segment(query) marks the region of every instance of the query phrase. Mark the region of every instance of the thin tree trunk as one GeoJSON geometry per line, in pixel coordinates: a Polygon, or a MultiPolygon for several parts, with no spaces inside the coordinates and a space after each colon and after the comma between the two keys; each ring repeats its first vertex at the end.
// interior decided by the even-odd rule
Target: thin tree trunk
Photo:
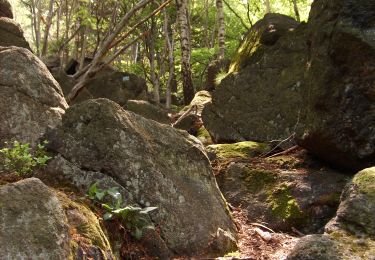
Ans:
{"type": "Polygon", "coordinates": [[[182,77],[183,88],[184,98],[184,103],[188,105],[193,98],[194,96],[194,88],[192,80],[191,66],[190,61],[191,56],[190,41],[190,32],[188,12],[188,0],[176,0],[177,4],[178,12],[178,17],[180,28],[181,53],[182,77]]]}
{"type": "Polygon", "coordinates": [[[266,9],[266,13],[270,13],[271,11],[271,7],[270,0],[264,0],[265,7],[266,9]]]}
{"type": "Polygon", "coordinates": [[[219,49],[218,56],[219,60],[220,60],[224,59],[225,53],[225,26],[224,15],[223,4],[223,0],[216,0],[217,13],[218,33],[218,43],[219,49]]]}
{"type": "Polygon", "coordinates": [[[169,26],[169,19],[168,14],[165,9],[164,12],[164,22],[163,26],[165,38],[167,46],[168,53],[169,69],[169,74],[166,86],[166,107],[168,110],[171,106],[171,102],[172,84],[174,76],[174,57],[173,53],[174,51],[173,32],[168,30],[169,26]]]}
{"type": "Polygon", "coordinates": [[[84,66],[84,62],[86,57],[87,45],[87,39],[89,31],[89,26],[84,26],[82,29],[83,33],[82,34],[82,41],[81,50],[81,54],[79,62],[79,70],[81,70],[84,66]]]}
{"type": "Polygon", "coordinates": [[[150,64],[150,74],[151,80],[153,87],[154,100],[156,103],[160,103],[159,85],[159,81],[158,76],[156,72],[155,59],[155,42],[157,35],[155,19],[152,19],[151,24],[151,32],[148,36],[149,50],[148,56],[150,64]]]}
{"type": "Polygon", "coordinates": [[[49,5],[49,9],[47,18],[46,23],[44,35],[42,52],[42,56],[45,57],[47,53],[48,47],[48,42],[49,32],[52,24],[53,12],[53,8],[55,0],[50,0],[49,5]]]}
{"type": "Polygon", "coordinates": [[[300,16],[298,6],[297,4],[297,0],[292,0],[293,4],[294,11],[296,16],[297,21],[300,22],[300,16]]]}

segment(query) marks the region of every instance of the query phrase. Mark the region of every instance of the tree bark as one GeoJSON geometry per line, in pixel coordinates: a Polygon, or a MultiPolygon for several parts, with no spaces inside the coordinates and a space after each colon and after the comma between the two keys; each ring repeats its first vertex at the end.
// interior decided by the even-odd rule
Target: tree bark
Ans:
{"type": "Polygon", "coordinates": [[[169,74],[166,86],[166,103],[165,105],[168,110],[171,106],[171,102],[172,84],[174,77],[174,54],[173,56],[174,49],[173,32],[169,30],[169,18],[167,13],[165,9],[164,12],[164,22],[163,27],[167,48],[168,52],[169,70],[169,74]]]}
{"type": "Polygon", "coordinates": [[[189,0],[176,0],[178,11],[178,17],[180,28],[181,53],[182,77],[184,100],[184,104],[189,104],[192,99],[193,99],[194,95],[194,88],[192,80],[191,66],[190,61],[191,56],[190,39],[190,28],[189,24],[188,3],[189,0]]]}
{"type": "Polygon", "coordinates": [[[219,49],[218,56],[219,60],[220,60],[224,59],[225,53],[225,26],[224,15],[223,4],[223,0],[216,0],[217,13],[218,33],[218,43],[219,49]]]}

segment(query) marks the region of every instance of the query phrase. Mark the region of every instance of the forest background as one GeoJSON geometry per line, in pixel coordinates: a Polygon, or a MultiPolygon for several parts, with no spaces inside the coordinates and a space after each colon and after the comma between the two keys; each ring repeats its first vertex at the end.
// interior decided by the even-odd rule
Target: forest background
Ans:
{"type": "MultiPolygon", "coordinates": [[[[62,69],[72,58],[80,62],[80,69],[75,76],[79,84],[75,85],[77,91],[85,85],[85,76],[93,75],[99,70],[102,63],[110,64],[120,70],[134,73],[146,79],[153,100],[170,108],[173,95],[185,104],[190,102],[195,92],[204,89],[205,77],[209,65],[212,61],[231,59],[248,29],[267,13],[274,12],[290,16],[302,22],[307,20],[312,0],[178,0],[119,0],[10,0],[13,7],[16,21],[20,23],[34,53],[43,60],[53,57],[60,57],[62,69]],[[85,61],[88,57],[91,62],[91,67],[85,67],[85,61]]],[[[75,98],[73,93],[67,100],[75,98]]]]}

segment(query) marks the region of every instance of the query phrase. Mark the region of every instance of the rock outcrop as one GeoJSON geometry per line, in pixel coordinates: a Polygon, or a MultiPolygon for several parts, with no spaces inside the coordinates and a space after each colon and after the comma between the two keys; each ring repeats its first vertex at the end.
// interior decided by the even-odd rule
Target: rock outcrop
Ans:
{"type": "Polygon", "coordinates": [[[124,110],[118,104],[106,99],[98,99],[86,101],[70,107],[64,116],[62,125],[49,135],[50,149],[60,154],[60,163],[52,161],[50,165],[56,165],[47,171],[52,178],[67,176],[66,180],[78,188],[85,192],[95,179],[106,179],[116,183],[124,191],[126,202],[143,206],[155,206],[159,208],[150,214],[151,219],[160,229],[160,236],[169,250],[171,254],[181,255],[185,254],[198,255],[207,252],[212,255],[217,255],[224,252],[233,250],[234,243],[233,236],[235,229],[211,170],[210,164],[199,142],[185,132],[177,130],[169,126],[160,124],[124,110]],[[225,247],[220,247],[214,243],[216,234],[220,235],[222,242],[225,237],[227,242],[225,247]],[[75,168],[75,174],[70,170],[75,168]],[[219,228],[224,231],[218,233],[219,228]]]}
{"type": "Polygon", "coordinates": [[[3,259],[30,259],[34,258],[45,259],[67,259],[70,254],[70,235],[66,217],[62,207],[58,199],[52,191],[39,180],[35,178],[31,178],[11,184],[0,186],[0,203],[1,207],[0,214],[0,242],[0,251],[3,259]]]}
{"type": "Polygon", "coordinates": [[[3,17],[5,17],[13,19],[13,15],[11,6],[8,0],[0,0],[0,18],[3,17]]]}
{"type": "Polygon", "coordinates": [[[29,51],[27,49],[15,47],[0,47],[0,128],[0,146],[3,146],[4,141],[16,140],[23,142],[35,144],[40,137],[44,134],[47,128],[54,127],[61,123],[61,117],[65,110],[68,106],[63,96],[62,91],[57,83],[42,62],[29,51]]]}
{"type": "Polygon", "coordinates": [[[353,171],[371,166],[375,161],[375,106],[374,97],[375,49],[374,30],[375,2],[370,0],[355,2],[348,0],[318,0],[313,3],[308,23],[299,25],[286,17],[273,14],[267,15],[251,29],[233,61],[227,75],[213,94],[212,105],[206,106],[203,115],[204,124],[215,142],[252,140],[261,141],[284,140],[295,135],[299,144],[332,165],[353,171]]]}
{"type": "Polygon", "coordinates": [[[5,17],[0,17],[0,46],[6,47],[10,46],[14,46],[21,47],[31,50],[30,47],[23,34],[23,31],[19,25],[13,20],[9,18],[5,17]]]}
{"type": "Polygon", "coordinates": [[[301,145],[323,159],[335,165],[353,170],[371,166],[375,163],[375,40],[374,36],[375,32],[375,2],[370,0],[358,1],[354,2],[350,0],[320,0],[313,3],[308,24],[309,28],[308,40],[309,44],[308,53],[308,66],[306,71],[304,91],[307,95],[306,102],[308,107],[305,133],[302,137],[301,145]]]}
{"type": "Polygon", "coordinates": [[[324,234],[304,237],[299,242],[288,257],[289,260],[308,259],[372,259],[375,255],[375,223],[374,219],[375,209],[375,166],[361,171],[355,175],[353,179],[346,187],[341,197],[341,201],[335,217],[326,225],[324,234]]]}
{"type": "Polygon", "coordinates": [[[212,95],[212,104],[207,105],[202,114],[203,123],[215,142],[228,142],[250,140],[261,141],[278,140],[287,138],[294,132],[299,125],[299,110],[302,106],[301,91],[304,70],[300,68],[305,61],[306,45],[304,39],[304,25],[297,28],[298,23],[290,17],[277,14],[267,14],[264,19],[257,22],[248,33],[229,69],[229,73],[220,83],[212,95]]]}

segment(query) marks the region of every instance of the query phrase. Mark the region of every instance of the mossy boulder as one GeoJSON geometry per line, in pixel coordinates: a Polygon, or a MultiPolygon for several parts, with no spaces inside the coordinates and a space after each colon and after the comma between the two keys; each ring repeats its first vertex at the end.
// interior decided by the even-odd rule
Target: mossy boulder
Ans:
{"type": "Polygon", "coordinates": [[[326,228],[327,231],[331,231],[340,228],[351,232],[355,234],[365,234],[374,238],[375,238],[375,184],[375,167],[365,169],[356,174],[350,184],[348,184],[341,197],[341,202],[337,212],[336,216],[329,224],[326,228]]]}
{"type": "Polygon", "coordinates": [[[355,175],[351,182],[346,187],[341,197],[341,201],[335,217],[325,226],[325,233],[322,235],[316,235],[312,237],[306,237],[300,240],[287,259],[291,260],[304,259],[373,259],[375,255],[375,227],[374,223],[375,207],[375,189],[374,185],[375,175],[375,166],[361,171],[355,175]],[[317,248],[315,245],[319,245],[322,241],[327,241],[328,247],[317,248]]]}
{"type": "Polygon", "coordinates": [[[309,47],[307,51],[310,55],[308,63],[310,68],[306,69],[304,90],[307,110],[304,134],[301,137],[300,144],[314,154],[324,160],[339,167],[350,170],[355,172],[364,168],[373,166],[375,162],[375,93],[374,88],[375,80],[372,76],[375,72],[375,47],[374,28],[375,2],[371,0],[354,1],[350,0],[322,0],[313,2],[308,23],[309,31],[308,35],[309,47]]]}
{"type": "Polygon", "coordinates": [[[110,243],[106,234],[101,227],[98,217],[87,206],[82,203],[71,200],[68,196],[61,192],[57,192],[57,196],[61,204],[67,218],[67,222],[69,226],[69,232],[71,236],[70,246],[71,248],[70,257],[72,260],[79,259],[85,259],[85,257],[89,257],[93,259],[102,260],[107,260],[114,259],[110,243]]]}
{"type": "MultiPolygon", "coordinates": [[[[297,22],[292,18],[278,14],[268,14],[254,25],[245,38],[232,62],[228,73],[212,94],[212,103],[207,105],[201,115],[205,126],[216,143],[235,142],[250,140],[265,142],[276,140],[283,140],[289,137],[301,127],[303,113],[299,110],[303,109],[302,92],[304,69],[303,64],[306,60],[305,50],[306,46],[305,36],[306,26],[297,22]]],[[[294,143],[286,142],[286,147],[294,143]]]]}
{"type": "Polygon", "coordinates": [[[212,140],[210,135],[206,128],[203,126],[201,126],[198,130],[196,136],[202,143],[202,144],[207,145],[208,145],[212,144],[212,140]]]}
{"type": "MultiPolygon", "coordinates": [[[[51,162],[57,168],[49,168],[49,176],[58,176],[62,173],[72,171],[65,180],[84,192],[95,178],[101,179],[105,176],[119,184],[119,188],[125,190],[126,194],[125,198],[129,198],[141,207],[152,206],[159,207],[149,215],[151,220],[160,230],[159,238],[166,244],[171,254],[182,255],[198,255],[203,252],[208,252],[212,255],[221,255],[224,251],[234,249],[225,247],[213,249],[213,242],[216,238],[211,236],[216,233],[219,228],[235,237],[236,230],[221,193],[217,186],[209,161],[200,142],[195,138],[182,131],[175,129],[170,126],[157,123],[125,110],[117,104],[107,99],[87,100],[68,109],[63,119],[62,125],[49,134],[49,149],[61,155],[57,157],[61,161],[66,161],[66,164],[51,162]],[[75,167],[66,168],[70,165],[75,167]]],[[[236,244],[231,240],[227,244],[236,244]]]]}
{"type": "Polygon", "coordinates": [[[219,159],[232,158],[240,157],[241,158],[251,158],[265,153],[270,150],[270,146],[266,144],[262,143],[255,142],[249,141],[244,141],[236,143],[228,144],[218,144],[210,145],[206,147],[207,153],[209,154],[210,158],[215,159],[215,158],[219,159]]]}

